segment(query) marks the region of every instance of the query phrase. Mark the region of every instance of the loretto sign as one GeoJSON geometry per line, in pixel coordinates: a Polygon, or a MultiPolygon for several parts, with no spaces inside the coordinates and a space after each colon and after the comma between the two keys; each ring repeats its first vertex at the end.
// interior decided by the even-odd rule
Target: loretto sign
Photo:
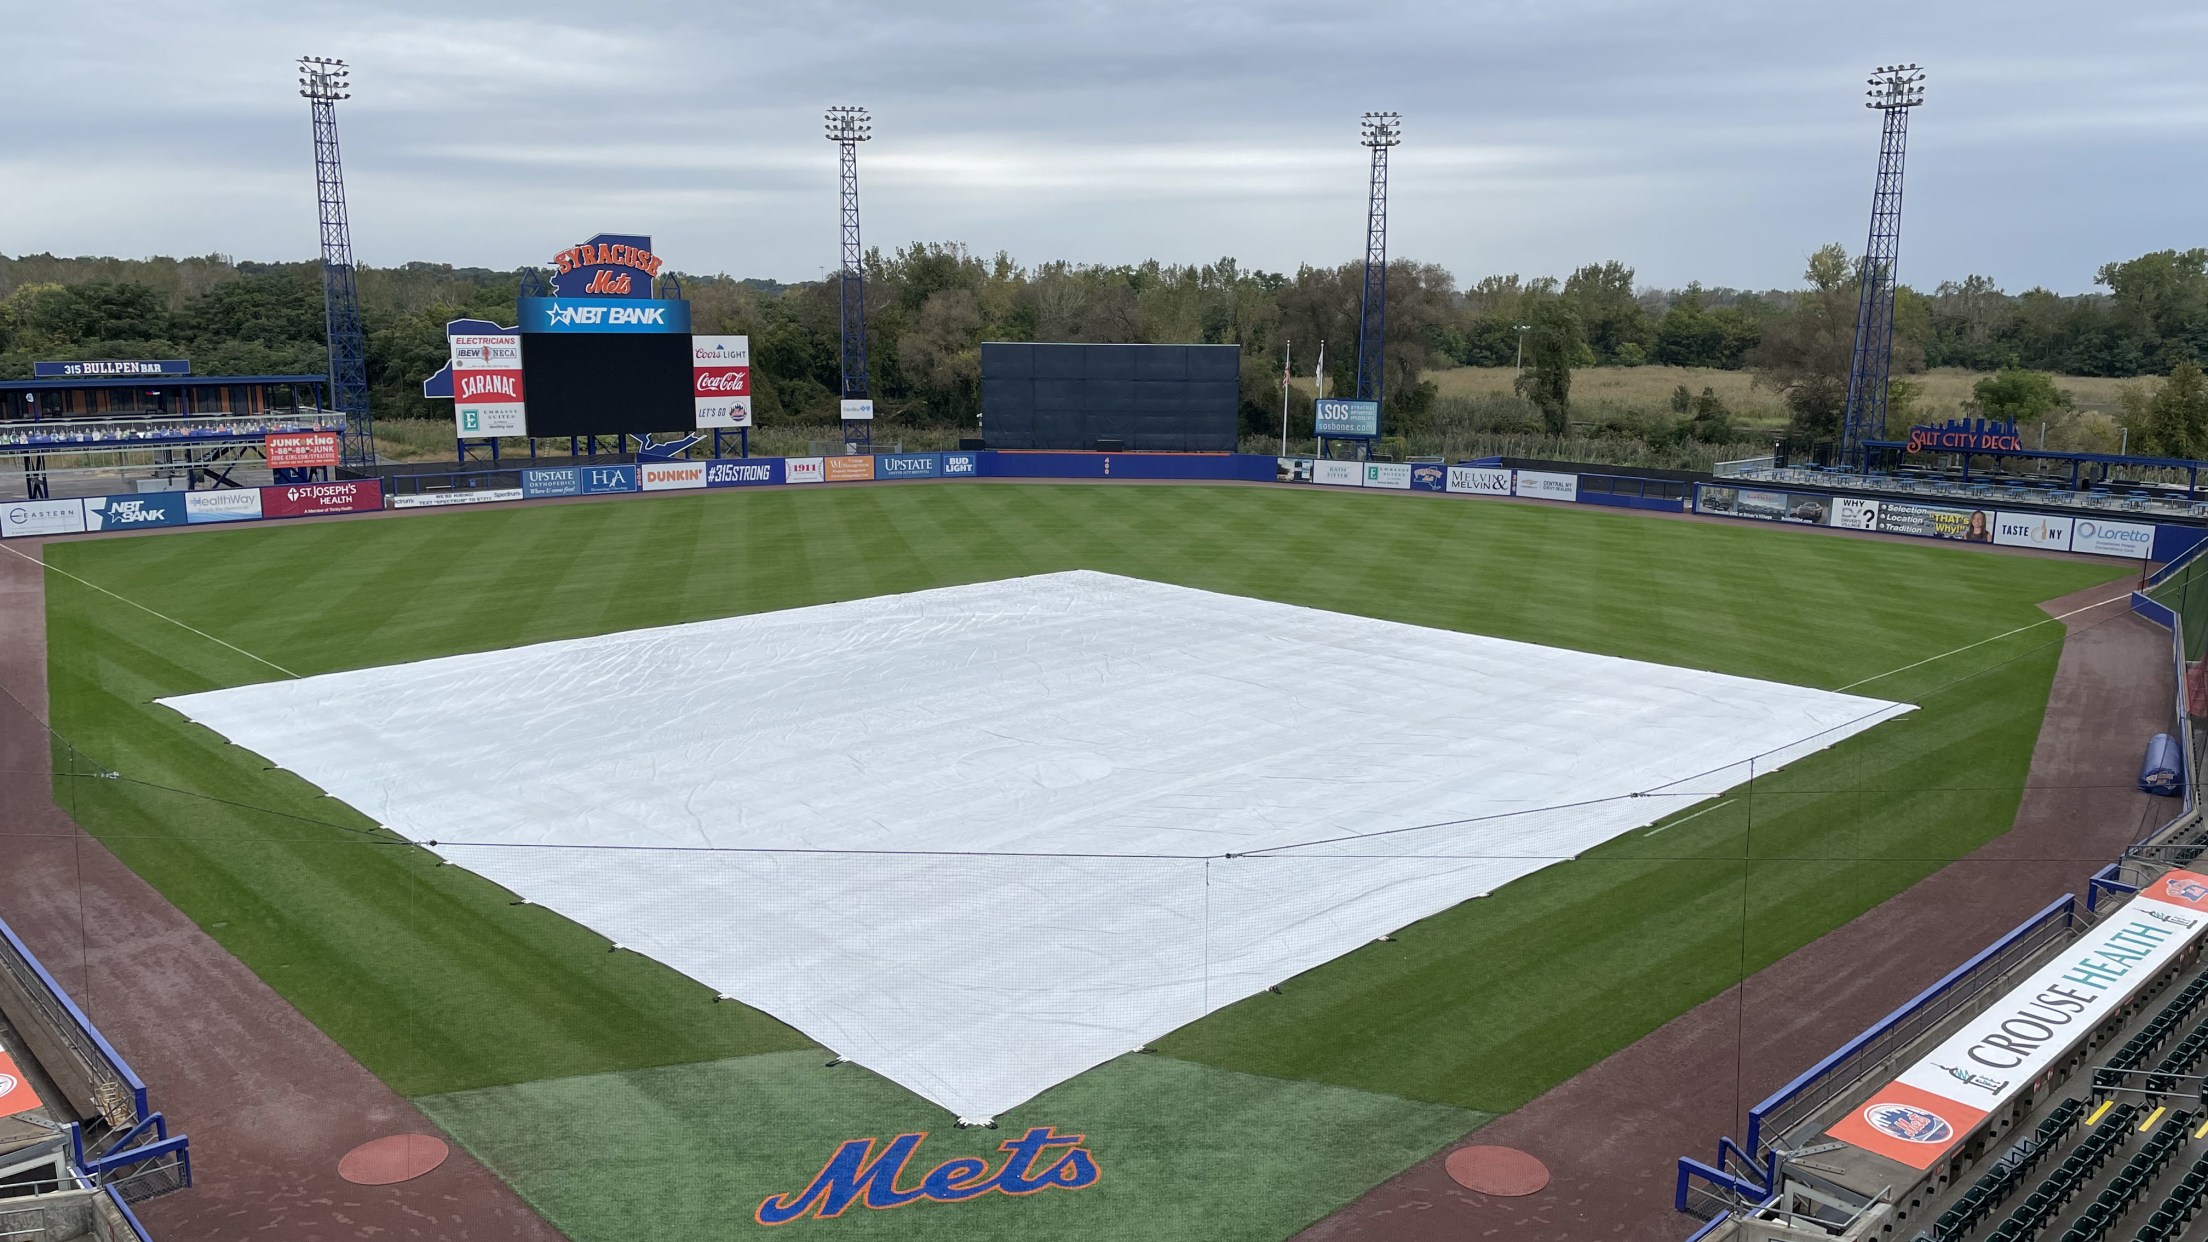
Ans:
{"type": "Polygon", "coordinates": [[[1905,452],[1955,452],[1980,453],[2019,452],[2025,447],[2014,423],[1983,419],[1954,419],[1943,425],[1921,425],[1910,428],[1905,452]]]}

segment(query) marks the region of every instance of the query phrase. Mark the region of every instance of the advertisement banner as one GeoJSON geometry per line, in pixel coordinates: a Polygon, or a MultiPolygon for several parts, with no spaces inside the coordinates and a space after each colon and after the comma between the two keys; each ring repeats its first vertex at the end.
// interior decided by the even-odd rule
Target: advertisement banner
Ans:
{"type": "Polygon", "coordinates": [[[2072,542],[2073,521],[2072,517],[2000,512],[1994,516],[1994,543],[2001,545],[2060,550],[2069,550],[2072,542]]]}
{"type": "Polygon", "coordinates": [[[646,492],[705,488],[706,463],[701,461],[676,461],[672,462],[643,462],[638,465],[641,490],[646,492]]]}
{"type": "Polygon", "coordinates": [[[275,518],[381,510],[383,506],[381,483],[377,480],[352,480],[335,482],[261,488],[261,516],[275,518]]]}
{"type": "Polygon", "coordinates": [[[1446,491],[1458,493],[1498,496],[1509,496],[1513,494],[1513,472],[1506,468],[1452,466],[1447,469],[1446,491]]]}
{"type": "Polygon", "coordinates": [[[1312,481],[1319,484],[1341,486],[1363,486],[1365,479],[1361,463],[1350,461],[1320,460],[1314,463],[1312,481]]]}
{"type": "Polygon", "coordinates": [[[825,480],[833,482],[870,481],[875,478],[875,459],[870,456],[847,455],[825,458],[825,480]]]}
{"type": "MultiPolygon", "coordinates": [[[[1758,520],[1817,525],[1826,524],[1831,515],[1831,498],[1823,495],[1754,489],[1702,486],[1697,489],[1696,511],[1758,520]]],[[[1883,502],[1882,509],[1895,507],[1889,502],[1883,502]]]]}
{"type": "Polygon", "coordinates": [[[686,300],[543,297],[522,297],[517,300],[521,333],[686,333],[690,332],[690,303],[686,300]]]}
{"type": "Polygon", "coordinates": [[[631,464],[579,467],[583,494],[601,494],[635,492],[640,490],[638,466],[631,464]]]}
{"type": "Polygon", "coordinates": [[[190,375],[189,360],[97,360],[93,361],[33,361],[33,378],[175,376],[190,375]]]}
{"type": "Polygon", "coordinates": [[[0,537],[37,536],[83,532],[86,528],[85,504],[78,499],[50,500],[0,501],[0,537]]]}
{"type": "Polygon", "coordinates": [[[1285,482],[1307,483],[1312,481],[1314,464],[1312,458],[1276,457],[1276,481],[1285,482]]]}
{"type": "Polygon", "coordinates": [[[785,481],[792,484],[803,483],[818,483],[824,481],[825,475],[822,457],[785,459],[785,481]]]}
{"type": "Polygon", "coordinates": [[[552,292],[563,297],[627,298],[639,295],[648,296],[664,261],[653,252],[650,236],[600,233],[580,245],[560,251],[552,257],[552,292]]]}
{"type": "Polygon", "coordinates": [[[2154,527],[2147,525],[2080,517],[2073,521],[2070,549],[2077,552],[2116,556],[2142,560],[2148,557],[2154,538],[2154,527]]]}
{"type": "Polygon", "coordinates": [[[1577,501],[1578,475],[1521,470],[1515,473],[1515,495],[1560,501],[1577,501]]]}
{"type": "Polygon", "coordinates": [[[407,494],[393,494],[389,505],[395,509],[426,508],[492,503],[525,499],[527,494],[525,488],[481,488],[465,490],[407,494]]]}
{"type": "Polygon", "coordinates": [[[749,381],[750,362],[747,335],[693,335],[692,340],[693,391],[696,429],[748,428],[753,425],[752,393],[749,381]]]}
{"type": "Polygon", "coordinates": [[[522,367],[520,337],[517,333],[489,333],[449,332],[448,337],[450,360],[453,371],[478,370],[518,372],[522,367]]]}
{"type": "Polygon", "coordinates": [[[340,464],[339,435],[335,432],[303,432],[293,433],[273,432],[264,436],[264,457],[270,469],[333,467],[340,464]]]}
{"type": "Polygon", "coordinates": [[[874,417],[874,402],[870,399],[845,399],[840,402],[840,416],[843,421],[871,421],[874,417]]]}
{"type": "Polygon", "coordinates": [[[940,454],[941,474],[945,477],[979,477],[980,454],[971,452],[946,452],[940,454]]]}
{"type": "Polygon", "coordinates": [[[2015,986],[1828,1131],[1832,1137],[1921,1170],[1936,1164],[1982,1120],[2022,1092],[2208,929],[2208,876],[2179,869],[2156,879],[2027,979],[2015,986]]]}
{"type": "Polygon", "coordinates": [[[1833,526],[1845,529],[1875,531],[1881,502],[1877,500],[1848,497],[1835,498],[1831,521],[1833,526]]]}
{"type": "Polygon", "coordinates": [[[931,453],[913,454],[883,454],[875,457],[875,477],[879,480],[940,477],[942,471],[939,455],[931,453]]]}
{"type": "Polygon", "coordinates": [[[260,489],[245,488],[211,491],[195,491],[184,494],[186,521],[192,524],[254,520],[262,518],[262,495],[260,489]]]}
{"type": "Polygon", "coordinates": [[[525,498],[581,495],[583,491],[580,469],[574,467],[525,470],[522,474],[523,491],[525,498]]]}
{"type": "Polygon", "coordinates": [[[1883,532],[1970,542],[1992,542],[1992,518],[1986,511],[1888,502],[1880,504],[1877,529],[1883,532]]]}
{"type": "Polygon", "coordinates": [[[717,459],[707,463],[705,481],[709,488],[779,484],[783,482],[782,458],[750,458],[746,459],[717,459]]]}
{"type": "Polygon", "coordinates": [[[1408,490],[1411,486],[1411,467],[1406,464],[1367,462],[1364,467],[1363,486],[1393,490],[1408,490]]]}
{"type": "Polygon", "coordinates": [[[185,524],[185,493],[171,492],[122,496],[95,497],[84,501],[85,529],[89,531],[159,527],[185,524]]]}
{"type": "Polygon", "coordinates": [[[1373,401],[1328,398],[1315,401],[1314,423],[1316,437],[1371,438],[1379,434],[1379,402],[1373,401]]]}

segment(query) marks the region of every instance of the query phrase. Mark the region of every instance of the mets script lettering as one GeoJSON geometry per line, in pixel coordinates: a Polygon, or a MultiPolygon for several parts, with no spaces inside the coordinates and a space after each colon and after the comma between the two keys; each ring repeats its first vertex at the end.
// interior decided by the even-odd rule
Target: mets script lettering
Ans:
{"type": "Polygon", "coordinates": [[[759,1224],[770,1226],[782,1225],[812,1215],[824,1220],[837,1217],[855,1203],[881,1211],[924,1199],[944,1203],[974,1199],[993,1192],[1021,1197],[1050,1189],[1076,1190],[1094,1184],[1101,1176],[1093,1154],[1083,1147],[1084,1135],[1055,1133],[1054,1127],[1043,1126],[997,1145],[1007,1155],[1003,1165],[992,1172],[988,1161],[975,1157],[956,1157],[937,1165],[908,1190],[898,1187],[926,1132],[901,1134],[875,1153],[876,1138],[854,1139],[840,1146],[804,1191],[765,1198],[754,1215],[759,1224]]]}

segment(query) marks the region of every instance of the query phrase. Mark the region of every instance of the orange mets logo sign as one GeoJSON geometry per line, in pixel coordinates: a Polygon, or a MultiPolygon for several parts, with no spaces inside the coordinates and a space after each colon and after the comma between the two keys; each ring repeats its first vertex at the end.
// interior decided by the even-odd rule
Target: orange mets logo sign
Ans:
{"type": "Polygon", "coordinates": [[[649,236],[600,234],[580,245],[564,250],[553,257],[554,274],[551,282],[554,295],[565,297],[589,296],[651,298],[654,280],[664,261],[652,252],[649,236]]]}
{"type": "Polygon", "coordinates": [[[1020,1197],[1051,1189],[1078,1190],[1094,1184],[1101,1176],[1093,1154],[1084,1147],[1084,1135],[1056,1133],[1054,1127],[1043,1125],[997,1145],[1007,1158],[993,1171],[988,1160],[969,1156],[956,1157],[938,1164],[907,1189],[899,1186],[926,1132],[900,1134],[876,1153],[876,1138],[855,1139],[842,1144],[807,1187],[798,1192],[770,1196],[760,1203],[754,1217],[760,1225],[778,1226],[804,1218],[833,1219],[855,1204],[874,1210],[886,1210],[922,1200],[947,1203],[975,1199],[994,1192],[1020,1197]]]}

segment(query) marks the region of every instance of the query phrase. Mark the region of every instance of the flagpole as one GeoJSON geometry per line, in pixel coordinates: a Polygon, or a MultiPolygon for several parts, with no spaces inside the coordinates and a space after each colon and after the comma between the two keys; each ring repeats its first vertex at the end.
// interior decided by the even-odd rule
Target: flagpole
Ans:
{"type": "Polygon", "coordinates": [[[1289,407],[1289,385],[1292,372],[1292,341],[1284,341],[1282,426],[1280,456],[1287,457],[1287,450],[1289,407]]]}

